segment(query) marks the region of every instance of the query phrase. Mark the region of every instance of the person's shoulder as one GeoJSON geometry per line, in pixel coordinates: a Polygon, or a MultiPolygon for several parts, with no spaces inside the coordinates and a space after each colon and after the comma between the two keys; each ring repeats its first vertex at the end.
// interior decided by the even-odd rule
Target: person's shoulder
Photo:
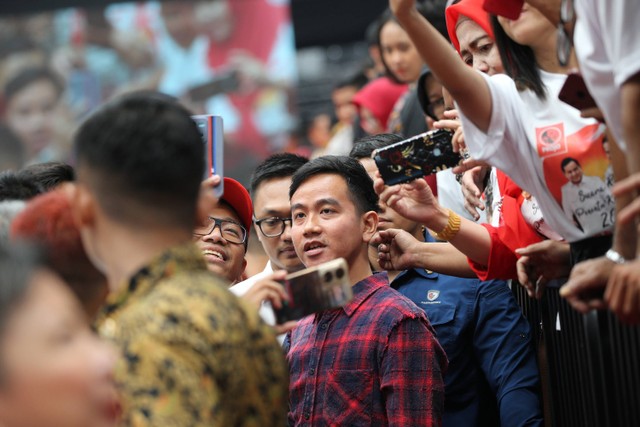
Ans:
{"type": "Polygon", "coordinates": [[[367,301],[363,304],[362,308],[368,310],[380,313],[379,318],[393,319],[414,318],[426,318],[424,311],[415,305],[411,300],[395,289],[388,286],[382,286],[375,291],[367,301]]]}

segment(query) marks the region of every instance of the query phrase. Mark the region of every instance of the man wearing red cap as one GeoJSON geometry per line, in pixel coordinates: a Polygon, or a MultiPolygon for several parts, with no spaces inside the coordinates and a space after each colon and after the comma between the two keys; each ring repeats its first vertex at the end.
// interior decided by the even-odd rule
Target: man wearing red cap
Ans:
{"type": "Polygon", "coordinates": [[[240,280],[247,263],[245,257],[248,242],[249,232],[252,222],[252,214],[253,210],[250,196],[247,190],[237,181],[231,178],[224,177],[224,194],[214,207],[207,212],[207,220],[194,229],[194,239],[201,250],[206,261],[208,269],[227,280],[230,285],[240,280]]]}

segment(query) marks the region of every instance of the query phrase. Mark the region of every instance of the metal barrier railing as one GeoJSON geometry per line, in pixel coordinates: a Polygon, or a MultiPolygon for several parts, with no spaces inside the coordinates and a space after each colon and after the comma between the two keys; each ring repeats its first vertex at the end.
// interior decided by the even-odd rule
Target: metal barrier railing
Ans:
{"type": "Polygon", "coordinates": [[[544,393],[543,402],[546,423],[547,427],[605,427],[640,426],[640,327],[633,327],[621,324],[610,312],[600,311],[583,315],[573,310],[559,295],[559,288],[547,288],[540,302],[529,298],[522,287],[514,283],[513,292],[535,334],[544,393]]]}

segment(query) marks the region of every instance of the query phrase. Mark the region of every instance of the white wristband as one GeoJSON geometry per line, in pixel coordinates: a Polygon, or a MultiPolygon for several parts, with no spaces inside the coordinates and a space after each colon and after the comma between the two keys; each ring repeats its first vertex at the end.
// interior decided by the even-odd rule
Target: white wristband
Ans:
{"type": "Polygon", "coordinates": [[[616,251],[614,249],[610,249],[606,252],[605,257],[611,261],[617,264],[624,264],[626,261],[626,259],[616,251]]]}

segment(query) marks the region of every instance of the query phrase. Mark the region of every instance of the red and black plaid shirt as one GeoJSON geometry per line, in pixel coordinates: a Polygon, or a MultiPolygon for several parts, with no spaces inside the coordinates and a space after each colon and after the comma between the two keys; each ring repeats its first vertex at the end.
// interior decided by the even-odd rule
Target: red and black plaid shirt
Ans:
{"type": "Polygon", "coordinates": [[[290,368],[290,401],[289,426],[440,426],[444,400],[444,385],[443,378],[448,362],[423,311],[388,285],[386,272],[368,277],[353,287],[354,299],[343,308],[326,311],[304,318],[289,335],[285,345],[290,368]]]}

